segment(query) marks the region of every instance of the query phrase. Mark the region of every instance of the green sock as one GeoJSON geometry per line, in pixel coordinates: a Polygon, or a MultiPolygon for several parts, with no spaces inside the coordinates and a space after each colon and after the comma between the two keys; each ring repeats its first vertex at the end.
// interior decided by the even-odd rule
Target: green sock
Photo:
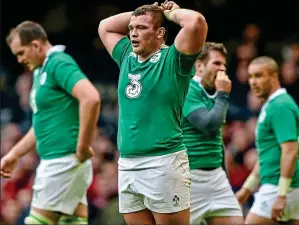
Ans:
{"type": "Polygon", "coordinates": [[[44,216],[39,213],[32,210],[31,209],[30,213],[25,219],[24,223],[29,225],[38,224],[42,224],[49,225],[53,224],[53,222],[44,216]]]}
{"type": "Polygon", "coordinates": [[[59,219],[58,224],[61,225],[71,225],[69,224],[76,225],[83,225],[88,224],[88,218],[79,217],[71,216],[63,216],[59,219]]]}

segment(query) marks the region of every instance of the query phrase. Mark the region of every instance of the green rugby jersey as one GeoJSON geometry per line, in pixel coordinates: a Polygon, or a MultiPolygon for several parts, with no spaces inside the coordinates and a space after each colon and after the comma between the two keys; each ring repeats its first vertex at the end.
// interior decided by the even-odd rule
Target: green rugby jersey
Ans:
{"type": "Polygon", "coordinates": [[[212,96],[208,94],[200,83],[200,79],[195,78],[191,80],[189,89],[184,106],[183,110],[183,114],[181,127],[183,132],[184,139],[184,143],[186,146],[189,159],[190,169],[211,168],[216,168],[222,166],[223,156],[223,145],[221,131],[222,133],[222,127],[216,132],[211,135],[206,134],[202,132],[197,129],[189,122],[187,118],[189,114],[198,109],[202,108],[206,108],[210,111],[213,107],[215,103],[216,93],[212,96]]]}
{"type": "Polygon", "coordinates": [[[33,83],[30,95],[30,103],[33,113],[33,127],[36,139],[36,144],[37,152],[41,159],[50,159],[62,157],[71,153],[75,153],[76,149],[79,130],[79,101],[71,95],[73,88],[78,81],[86,78],[72,57],[62,51],[65,49],[61,46],[54,46],[47,52],[47,56],[42,67],[36,68],[33,72],[33,83]]]}
{"type": "Polygon", "coordinates": [[[180,125],[182,110],[190,80],[194,73],[194,64],[199,54],[190,56],[180,53],[173,44],[169,47],[164,47],[144,61],[140,61],[138,56],[133,52],[130,40],[126,37],[118,42],[113,50],[112,56],[119,66],[120,70],[118,89],[119,110],[118,143],[118,147],[121,157],[154,156],[169,154],[175,152],[186,149],[183,141],[183,137],[180,125]]]}
{"type": "MultiPolygon", "coordinates": [[[[284,142],[293,141],[297,141],[299,136],[299,111],[298,107],[291,96],[287,93],[285,89],[279,89],[270,96],[268,100],[263,106],[259,115],[256,130],[256,142],[259,160],[260,170],[260,176],[261,184],[269,184],[278,185],[280,174],[281,149],[280,144],[284,142]]],[[[293,178],[292,179],[291,187],[299,187],[299,159],[297,156],[296,166],[293,178]]]]}

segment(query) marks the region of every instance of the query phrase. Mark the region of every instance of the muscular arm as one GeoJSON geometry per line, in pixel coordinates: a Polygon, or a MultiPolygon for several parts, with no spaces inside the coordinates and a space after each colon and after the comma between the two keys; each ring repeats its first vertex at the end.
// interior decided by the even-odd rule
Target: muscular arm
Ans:
{"type": "Polygon", "coordinates": [[[30,129],[24,137],[10,150],[8,154],[10,154],[18,158],[20,158],[29,152],[35,149],[36,143],[36,141],[33,128],[30,128],[30,129]]]}
{"type": "Polygon", "coordinates": [[[186,9],[176,9],[173,13],[171,20],[181,26],[181,29],[175,39],[175,45],[178,51],[187,55],[192,55],[200,52],[205,42],[207,35],[208,28],[207,24],[203,15],[195,11],[186,9]]]}
{"type": "Polygon", "coordinates": [[[101,21],[98,28],[98,32],[101,39],[105,47],[111,56],[114,48],[117,43],[124,37],[128,35],[129,31],[128,27],[130,20],[131,16],[133,12],[126,12],[109,17],[101,21]]]}
{"type": "Polygon", "coordinates": [[[80,108],[79,106],[80,121],[80,125],[78,141],[77,148],[80,149],[85,149],[91,146],[95,133],[100,110],[100,97],[98,92],[92,84],[86,78],[77,82],[73,89],[72,93],[74,97],[75,97],[79,100],[80,108]]]}
{"type": "Polygon", "coordinates": [[[253,175],[257,178],[259,179],[259,165],[258,161],[257,161],[251,173],[251,175],[253,175]]]}
{"type": "Polygon", "coordinates": [[[220,91],[222,92],[218,92],[216,99],[215,104],[212,110],[208,111],[207,108],[201,108],[194,111],[187,116],[188,121],[197,129],[202,132],[208,135],[209,134],[219,129],[223,123],[223,122],[225,118],[228,107],[228,97],[229,95],[225,92],[220,91]]]}
{"type": "Polygon", "coordinates": [[[282,150],[281,159],[281,167],[280,176],[288,178],[292,178],[294,173],[296,163],[298,152],[298,143],[295,141],[289,141],[291,142],[287,142],[281,143],[281,152],[282,150]]]}

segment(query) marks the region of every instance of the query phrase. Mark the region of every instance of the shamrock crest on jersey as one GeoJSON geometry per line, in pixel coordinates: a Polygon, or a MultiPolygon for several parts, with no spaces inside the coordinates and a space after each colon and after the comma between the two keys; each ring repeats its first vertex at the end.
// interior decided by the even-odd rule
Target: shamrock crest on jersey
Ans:
{"type": "Polygon", "coordinates": [[[130,83],[126,88],[126,93],[127,97],[131,98],[135,98],[139,96],[141,92],[142,88],[142,86],[139,80],[141,77],[141,75],[139,74],[137,75],[129,74],[128,77],[130,79],[130,83]]]}

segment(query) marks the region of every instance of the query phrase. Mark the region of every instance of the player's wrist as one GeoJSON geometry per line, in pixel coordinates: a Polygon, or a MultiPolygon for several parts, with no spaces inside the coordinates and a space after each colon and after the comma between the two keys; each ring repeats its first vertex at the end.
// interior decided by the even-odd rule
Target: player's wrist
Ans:
{"type": "Polygon", "coordinates": [[[13,148],[13,149],[10,150],[7,154],[7,156],[16,160],[19,160],[23,155],[21,151],[17,151],[19,150],[13,148]]]}
{"type": "Polygon", "coordinates": [[[248,178],[246,180],[242,187],[243,188],[251,192],[251,193],[256,192],[254,191],[258,188],[259,184],[259,180],[258,177],[252,174],[250,174],[248,178]]]}
{"type": "Polygon", "coordinates": [[[172,21],[173,21],[173,19],[175,15],[177,12],[177,10],[180,8],[175,8],[171,10],[164,11],[164,14],[167,20],[172,21]]]}
{"type": "Polygon", "coordinates": [[[218,92],[217,96],[227,98],[229,97],[229,92],[224,90],[217,90],[217,94],[218,92]]]}
{"type": "Polygon", "coordinates": [[[280,176],[278,186],[278,191],[277,193],[279,197],[285,197],[288,193],[290,189],[290,187],[292,180],[291,178],[280,176]]]}
{"type": "Polygon", "coordinates": [[[84,151],[89,149],[91,145],[89,145],[83,144],[85,145],[81,144],[78,144],[77,147],[77,152],[84,151]]]}

